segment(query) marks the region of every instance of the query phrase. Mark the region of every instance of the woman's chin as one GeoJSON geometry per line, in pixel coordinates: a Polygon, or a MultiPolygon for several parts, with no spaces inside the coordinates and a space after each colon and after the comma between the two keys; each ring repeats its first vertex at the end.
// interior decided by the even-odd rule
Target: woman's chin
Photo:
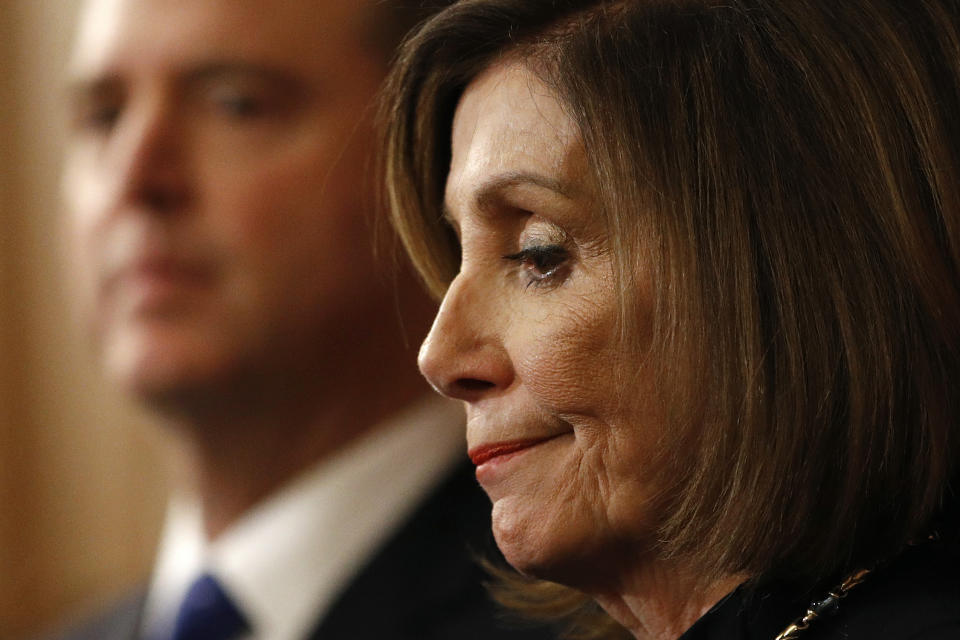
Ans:
{"type": "Polygon", "coordinates": [[[505,559],[512,567],[523,575],[553,581],[575,586],[583,580],[585,568],[590,564],[589,554],[585,552],[590,545],[584,544],[587,540],[586,532],[574,522],[558,522],[552,515],[525,508],[523,500],[507,497],[494,502],[492,514],[492,524],[495,540],[505,559]]]}

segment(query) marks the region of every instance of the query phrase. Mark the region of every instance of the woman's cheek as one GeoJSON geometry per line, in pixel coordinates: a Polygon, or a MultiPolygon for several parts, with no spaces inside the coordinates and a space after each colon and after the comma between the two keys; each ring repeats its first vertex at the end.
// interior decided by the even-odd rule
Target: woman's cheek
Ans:
{"type": "Polygon", "coordinates": [[[579,296],[569,303],[553,305],[530,321],[527,331],[521,332],[515,353],[514,364],[519,377],[541,404],[542,409],[553,412],[567,414],[585,413],[593,415],[602,410],[603,398],[609,397],[614,372],[611,366],[617,358],[612,341],[615,334],[613,306],[579,296]]]}

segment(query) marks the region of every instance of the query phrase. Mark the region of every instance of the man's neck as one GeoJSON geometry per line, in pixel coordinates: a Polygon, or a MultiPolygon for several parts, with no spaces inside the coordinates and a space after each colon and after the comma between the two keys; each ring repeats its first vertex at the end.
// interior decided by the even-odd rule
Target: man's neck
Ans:
{"type": "Polygon", "coordinates": [[[405,372],[401,375],[380,375],[365,384],[332,384],[312,389],[291,390],[288,394],[265,399],[260,395],[256,402],[244,407],[240,398],[229,413],[209,411],[187,418],[181,416],[171,421],[182,445],[188,480],[201,501],[207,538],[213,540],[251,508],[307,469],[328,458],[381,424],[385,420],[428,391],[420,377],[405,372]]]}

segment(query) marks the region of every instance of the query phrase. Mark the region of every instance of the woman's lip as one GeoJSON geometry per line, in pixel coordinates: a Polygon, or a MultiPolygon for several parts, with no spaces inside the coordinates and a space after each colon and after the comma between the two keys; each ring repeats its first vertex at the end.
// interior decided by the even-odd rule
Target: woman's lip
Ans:
{"type": "Polygon", "coordinates": [[[558,436],[547,436],[549,437],[527,439],[481,445],[470,450],[468,454],[474,465],[479,466],[495,458],[499,457],[532,447],[543,442],[553,439],[558,436]]]}

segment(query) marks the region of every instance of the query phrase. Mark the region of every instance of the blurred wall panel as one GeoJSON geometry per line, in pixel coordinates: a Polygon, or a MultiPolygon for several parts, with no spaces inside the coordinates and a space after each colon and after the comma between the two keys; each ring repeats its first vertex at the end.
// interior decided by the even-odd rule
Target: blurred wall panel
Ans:
{"type": "Polygon", "coordinates": [[[156,433],[100,380],[69,307],[62,252],[63,228],[58,189],[59,161],[64,132],[63,69],[79,0],[0,0],[0,239],[0,546],[0,639],[21,638],[81,616],[104,604],[123,590],[143,580],[151,562],[165,496],[166,458],[156,433]]]}

